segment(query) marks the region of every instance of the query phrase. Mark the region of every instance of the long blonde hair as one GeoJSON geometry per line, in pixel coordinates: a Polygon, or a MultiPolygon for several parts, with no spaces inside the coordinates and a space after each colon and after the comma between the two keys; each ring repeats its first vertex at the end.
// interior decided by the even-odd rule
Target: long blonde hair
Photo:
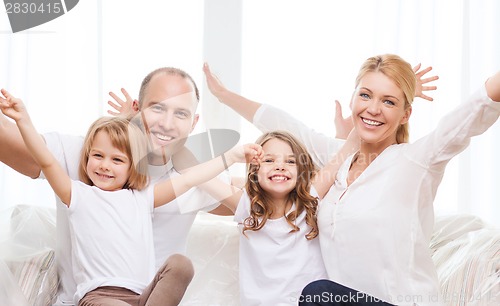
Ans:
{"type": "Polygon", "coordinates": [[[117,117],[102,117],[94,122],[90,127],[85,138],[83,148],[81,154],[79,166],[79,176],[81,181],[91,186],[95,185],[90,179],[86,169],[89,158],[90,151],[92,147],[96,135],[101,131],[105,132],[110,138],[113,146],[125,153],[131,162],[129,171],[130,175],[122,189],[134,189],[141,190],[147,185],[148,181],[147,168],[148,170],[147,151],[147,141],[145,136],[137,126],[125,119],[117,117]]]}
{"type": "MultiPolygon", "coordinates": [[[[312,180],[316,172],[312,159],[304,146],[293,136],[290,133],[282,131],[272,131],[264,134],[257,139],[256,143],[262,146],[271,139],[278,139],[289,144],[293,152],[297,159],[297,172],[298,176],[295,188],[288,194],[288,200],[295,203],[297,209],[285,216],[288,223],[292,228],[290,232],[298,231],[299,229],[294,222],[299,215],[305,210],[306,212],[306,223],[311,227],[311,231],[305,235],[308,240],[315,238],[318,234],[318,229],[316,215],[318,200],[310,194],[310,189],[312,184],[312,180]]],[[[259,169],[259,165],[249,163],[247,171],[247,179],[245,187],[251,203],[250,216],[244,220],[243,234],[247,230],[257,231],[261,229],[272,214],[272,210],[271,201],[267,194],[261,187],[257,178],[257,172],[259,169]]]]}
{"type": "MultiPolygon", "coordinates": [[[[403,92],[405,99],[404,110],[410,108],[415,96],[416,80],[415,74],[410,64],[397,55],[391,54],[384,54],[368,58],[361,67],[356,78],[355,84],[355,88],[358,86],[362,78],[369,72],[381,72],[394,82],[403,92]]],[[[396,134],[396,139],[397,143],[405,143],[409,141],[409,125],[407,121],[399,127],[396,134]]]]}

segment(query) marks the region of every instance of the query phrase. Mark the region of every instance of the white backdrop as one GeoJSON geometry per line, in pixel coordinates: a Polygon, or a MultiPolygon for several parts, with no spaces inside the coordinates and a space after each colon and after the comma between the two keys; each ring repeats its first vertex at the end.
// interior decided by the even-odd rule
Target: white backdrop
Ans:
{"type": "MultiPolygon", "coordinates": [[[[382,53],[397,53],[411,63],[434,67],[433,73],[440,75],[434,102],[416,101],[411,121],[411,135],[414,140],[430,131],[441,117],[483,83],[487,76],[500,69],[500,2],[493,0],[405,0],[371,0],[341,1],[319,0],[167,0],[163,1],[81,0],[75,8],[60,18],[26,31],[12,34],[6,13],[0,8],[0,85],[25,100],[39,132],[58,131],[71,134],[84,134],[89,124],[108,109],[106,105],[109,90],[117,92],[123,87],[136,97],[142,78],[150,71],[161,66],[176,66],[189,72],[202,90],[202,119],[197,130],[202,131],[206,127],[229,127],[241,130],[243,142],[254,141],[259,132],[219,104],[207,93],[201,71],[202,63],[206,60],[228,87],[254,100],[272,104],[288,111],[319,131],[333,136],[333,100],[338,99],[343,103],[345,115],[358,68],[367,57],[382,53]]],[[[468,149],[450,163],[435,203],[437,213],[471,212],[499,226],[500,220],[500,163],[496,157],[500,155],[500,124],[496,123],[487,133],[474,139],[468,149]]],[[[53,195],[45,182],[27,179],[0,164],[0,209],[19,203],[53,206],[53,195]]]]}

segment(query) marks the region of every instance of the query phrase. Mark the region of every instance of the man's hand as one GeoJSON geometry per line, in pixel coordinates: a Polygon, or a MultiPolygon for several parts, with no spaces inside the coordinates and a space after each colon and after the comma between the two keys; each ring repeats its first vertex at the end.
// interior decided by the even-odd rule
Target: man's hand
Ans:
{"type": "Polygon", "coordinates": [[[125,97],[125,101],[118,97],[115,93],[111,92],[108,94],[116,101],[108,101],[108,105],[117,111],[107,110],[108,114],[115,116],[121,116],[119,117],[129,118],[133,116],[137,113],[139,109],[137,100],[132,98],[124,88],[122,88],[121,91],[125,97]]]}

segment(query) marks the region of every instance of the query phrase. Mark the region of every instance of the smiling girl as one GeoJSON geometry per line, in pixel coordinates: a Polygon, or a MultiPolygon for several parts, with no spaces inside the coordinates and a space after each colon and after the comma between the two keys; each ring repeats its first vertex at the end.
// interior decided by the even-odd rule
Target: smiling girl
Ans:
{"type": "Polygon", "coordinates": [[[265,151],[260,163],[248,164],[247,178],[244,190],[240,190],[223,202],[235,211],[235,219],[241,232],[239,251],[240,298],[242,306],[257,305],[297,305],[301,290],[308,282],[327,277],[321,256],[318,239],[318,227],[316,221],[316,214],[318,199],[322,199],[333,183],[339,165],[357,146],[357,136],[353,134],[337,155],[330,160],[321,170],[317,171],[305,147],[290,134],[282,131],[273,131],[262,135],[256,142],[265,151]]]}
{"type": "MultiPolygon", "coordinates": [[[[262,152],[260,146],[254,144],[233,148],[221,156],[192,168],[177,177],[147,186],[147,140],[137,126],[121,118],[102,118],[93,123],[84,141],[79,171],[82,182],[71,180],[50,152],[34,127],[22,101],[1,90],[0,107],[3,113],[15,121],[28,148],[56,194],[67,207],[71,235],[73,267],[77,290],[74,298],[75,304],[84,306],[97,305],[121,305],[125,302],[134,305],[177,305],[193,275],[192,264],[178,265],[189,268],[181,269],[164,264],[155,275],[155,264],[152,225],[153,208],[159,207],[171,201],[191,188],[212,178],[234,163],[259,159],[262,152]]],[[[188,259],[181,255],[173,255],[177,262],[189,263],[188,259]]]]}

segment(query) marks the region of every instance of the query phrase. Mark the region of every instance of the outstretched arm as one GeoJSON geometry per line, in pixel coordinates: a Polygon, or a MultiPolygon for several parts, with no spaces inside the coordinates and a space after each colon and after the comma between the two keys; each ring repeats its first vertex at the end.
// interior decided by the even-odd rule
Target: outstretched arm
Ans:
{"type": "Polygon", "coordinates": [[[337,173],[339,169],[342,164],[347,158],[349,156],[358,150],[360,145],[360,140],[358,135],[354,129],[348,137],[346,142],[333,158],[331,158],[325,166],[321,169],[318,172],[314,178],[313,185],[316,190],[318,194],[320,199],[323,199],[333,184],[336,178],[337,173]]]}
{"type": "Polygon", "coordinates": [[[262,104],[243,97],[227,89],[211,71],[208,64],[206,62],[203,67],[203,70],[205,74],[207,85],[211,93],[220,101],[234,110],[247,120],[252,123],[254,115],[258,109],[262,104]]]}
{"type": "MultiPolygon", "coordinates": [[[[258,162],[261,158],[263,154],[261,146],[254,144],[247,144],[247,145],[236,147],[216,158],[201,164],[193,166],[183,171],[181,175],[171,179],[157,183],[154,187],[154,206],[159,207],[171,201],[176,197],[182,194],[191,188],[206,182],[213,178],[233,164],[237,162],[258,162]]],[[[222,199],[228,198],[235,190],[231,187],[224,190],[223,194],[216,197],[222,199]]]]}
{"type": "Polygon", "coordinates": [[[225,88],[215,75],[213,75],[209,69],[208,64],[204,64],[204,70],[208,86],[212,93],[223,103],[227,105],[237,112],[263,132],[275,130],[284,130],[290,132],[302,141],[311,155],[316,166],[322,167],[334,153],[338,151],[343,143],[343,141],[334,139],[323,134],[315,131],[301,121],[282,110],[268,105],[264,106],[260,103],[249,100],[234,93],[225,88]],[[254,118],[257,110],[262,111],[259,118],[254,118]]]}
{"type": "Polygon", "coordinates": [[[3,113],[15,121],[27,149],[31,154],[34,160],[39,166],[43,172],[52,188],[62,202],[69,206],[71,195],[71,181],[69,177],[61,167],[47,148],[43,139],[38,133],[33,125],[30,117],[22,101],[16,98],[2,88],[1,92],[4,97],[0,97],[0,107],[3,113]]]}
{"type": "Polygon", "coordinates": [[[32,157],[26,146],[18,129],[15,124],[7,119],[4,115],[0,113],[0,161],[20,173],[32,178],[37,178],[40,174],[41,169],[32,157]]]}

